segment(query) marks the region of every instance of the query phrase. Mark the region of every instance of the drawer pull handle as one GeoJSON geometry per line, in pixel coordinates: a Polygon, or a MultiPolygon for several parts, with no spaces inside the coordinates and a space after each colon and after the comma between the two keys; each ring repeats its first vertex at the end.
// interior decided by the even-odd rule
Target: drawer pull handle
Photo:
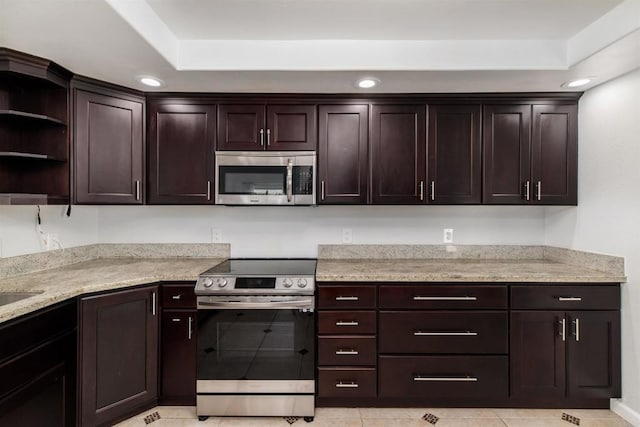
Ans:
{"type": "Polygon", "coordinates": [[[359,322],[355,321],[337,321],[336,324],[336,326],[358,326],[359,324],[359,322]]]}
{"type": "Polygon", "coordinates": [[[428,332],[418,331],[413,333],[414,336],[478,336],[477,332],[470,331],[458,332],[428,332]]]}
{"type": "Polygon", "coordinates": [[[334,299],[337,301],[358,301],[360,297],[356,296],[338,296],[334,299]]]}
{"type": "Polygon", "coordinates": [[[580,297],[558,297],[558,301],[566,301],[577,302],[582,301],[582,298],[580,297]]]}
{"type": "Polygon", "coordinates": [[[353,349],[340,349],[335,352],[336,355],[358,355],[359,353],[357,350],[353,349]]]}
{"type": "Polygon", "coordinates": [[[179,318],[172,318],[172,321],[175,322],[179,322],[182,320],[179,318]]]}
{"type": "Polygon", "coordinates": [[[181,298],[181,294],[178,294],[171,297],[173,298],[171,299],[176,300],[180,300],[181,298]]]}
{"type": "Polygon", "coordinates": [[[412,300],[419,301],[476,301],[478,297],[472,296],[414,296],[412,300]]]}
{"type": "Polygon", "coordinates": [[[428,377],[416,376],[412,379],[415,381],[438,382],[477,382],[478,378],[469,376],[463,377],[428,377]]]}
{"type": "Polygon", "coordinates": [[[353,382],[343,382],[341,381],[335,384],[336,389],[337,388],[358,388],[359,386],[357,383],[353,382]]]}

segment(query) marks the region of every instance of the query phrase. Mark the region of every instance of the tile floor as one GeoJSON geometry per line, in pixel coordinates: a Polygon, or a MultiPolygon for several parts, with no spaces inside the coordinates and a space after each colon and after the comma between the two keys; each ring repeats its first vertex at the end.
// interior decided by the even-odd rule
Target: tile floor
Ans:
{"type": "MultiPolygon", "coordinates": [[[[296,427],[376,427],[459,427],[570,427],[576,425],[562,419],[563,413],[579,418],[579,426],[584,427],[620,427],[632,425],[609,410],[559,409],[518,409],[446,408],[317,408],[314,421],[308,424],[301,418],[292,423],[296,427]],[[432,414],[426,417],[431,421],[423,419],[426,414],[432,414]]],[[[149,427],[209,427],[213,426],[226,427],[287,427],[290,423],[281,417],[211,417],[203,423],[198,421],[195,412],[195,407],[182,407],[160,406],[117,424],[117,427],[138,427],[146,426],[145,417],[157,411],[161,418],[150,423],[149,427]]]]}

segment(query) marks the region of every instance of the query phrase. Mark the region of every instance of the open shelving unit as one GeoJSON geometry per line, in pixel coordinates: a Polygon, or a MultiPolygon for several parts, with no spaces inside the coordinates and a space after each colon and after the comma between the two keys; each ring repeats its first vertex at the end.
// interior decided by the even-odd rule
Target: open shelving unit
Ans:
{"type": "Polygon", "coordinates": [[[69,84],[72,73],[51,61],[4,48],[0,48],[0,204],[67,204],[70,199],[70,160],[69,115],[69,84]]]}

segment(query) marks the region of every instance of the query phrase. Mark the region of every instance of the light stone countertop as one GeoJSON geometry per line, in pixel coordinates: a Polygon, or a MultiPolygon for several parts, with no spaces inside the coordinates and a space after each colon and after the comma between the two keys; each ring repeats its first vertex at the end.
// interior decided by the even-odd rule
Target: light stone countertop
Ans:
{"type": "Polygon", "coordinates": [[[225,260],[224,258],[107,258],[81,262],[70,265],[3,279],[0,279],[0,292],[41,292],[43,293],[15,302],[0,306],[0,323],[80,295],[164,281],[196,281],[198,275],[225,260]]]}
{"type": "Polygon", "coordinates": [[[515,282],[538,283],[621,283],[626,282],[626,276],[550,260],[502,259],[320,259],[317,264],[316,281],[361,281],[390,282],[495,282],[510,283],[515,282]]]}

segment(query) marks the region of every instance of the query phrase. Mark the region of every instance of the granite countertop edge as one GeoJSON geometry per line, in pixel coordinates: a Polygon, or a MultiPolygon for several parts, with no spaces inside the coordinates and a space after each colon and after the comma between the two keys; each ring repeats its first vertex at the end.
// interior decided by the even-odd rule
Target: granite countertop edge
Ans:
{"type": "Polygon", "coordinates": [[[109,259],[92,260],[66,266],[30,273],[0,280],[0,292],[41,292],[36,295],[15,302],[0,306],[0,324],[64,301],[73,298],[106,291],[117,290],[162,282],[174,282],[191,281],[195,283],[200,273],[226,260],[226,258],[192,258],[178,259],[174,258],[160,259],[141,259],[113,258],[109,259]],[[134,268],[139,264],[152,262],[153,271],[129,274],[123,273],[122,278],[106,277],[104,281],[96,280],[96,274],[100,274],[103,268],[114,269],[128,265],[134,268]],[[74,278],[75,283],[83,280],[77,278],[78,273],[82,274],[82,266],[89,272],[96,266],[100,267],[86,278],[86,283],[76,284],[69,286],[49,286],[45,284],[37,283],[28,288],[24,287],[24,282],[54,280],[64,281],[65,277],[74,278]],[[157,269],[158,265],[167,262],[167,270],[157,269]],[[176,263],[181,264],[178,271],[172,271],[176,263]],[[109,265],[98,265],[107,263],[109,265]]]}

